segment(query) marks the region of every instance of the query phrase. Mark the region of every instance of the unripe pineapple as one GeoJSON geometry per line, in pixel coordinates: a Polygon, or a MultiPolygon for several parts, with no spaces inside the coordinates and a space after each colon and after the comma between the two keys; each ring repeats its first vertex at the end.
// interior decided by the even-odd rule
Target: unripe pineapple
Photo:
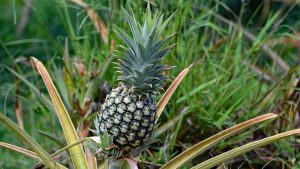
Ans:
{"type": "Polygon", "coordinates": [[[126,47],[122,47],[124,51],[119,55],[117,55],[118,59],[117,68],[121,74],[118,79],[120,81],[119,86],[113,89],[104,102],[98,115],[98,130],[102,133],[106,132],[113,137],[113,142],[121,149],[126,148],[130,150],[143,144],[150,136],[154,126],[156,118],[156,103],[155,96],[161,89],[167,77],[161,74],[163,71],[169,68],[169,66],[160,64],[160,60],[168,53],[170,52],[174,45],[163,48],[164,44],[175,34],[173,34],[162,40],[159,40],[161,35],[169,21],[170,18],[163,22],[163,16],[156,12],[153,16],[148,6],[143,24],[142,26],[138,23],[133,15],[131,15],[126,11],[124,11],[127,21],[130,27],[133,39],[122,30],[116,26],[116,31],[126,45],[126,47]]]}

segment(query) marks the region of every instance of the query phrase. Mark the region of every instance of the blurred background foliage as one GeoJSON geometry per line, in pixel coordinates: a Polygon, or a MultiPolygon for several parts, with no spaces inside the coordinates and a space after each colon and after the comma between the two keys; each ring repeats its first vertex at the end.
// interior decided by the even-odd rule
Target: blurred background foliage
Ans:
{"type": "MultiPolygon", "coordinates": [[[[140,166],[144,168],[157,168],[177,154],[194,144],[224,129],[256,116],[271,112],[280,114],[280,118],[270,123],[259,126],[259,130],[255,131],[249,130],[220,144],[194,160],[195,164],[217,154],[254,140],[280,132],[299,127],[299,67],[300,45],[299,33],[300,25],[300,12],[299,0],[227,0],[223,1],[187,0],[171,1],[151,0],[152,8],[163,11],[167,17],[176,11],[175,16],[167,28],[166,34],[178,32],[173,40],[177,45],[173,52],[163,62],[177,67],[168,72],[173,80],[180,71],[194,62],[194,66],[170,101],[159,124],[164,124],[167,120],[176,117],[182,111],[188,111],[161,139],[142,154],[140,166]]],[[[48,95],[43,84],[30,64],[29,57],[33,56],[41,60],[47,67],[82,137],[90,135],[88,128],[93,128],[91,120],[108,92],[117,84],[116,78],[118,74],[112,63],[115,59],[112,54],[121,42],[112,29],[114,24],[128,30],[121,8],[132,7],[140,22],[148,1],[69,0],[0,0],[0,81],[0,110],[16,122],[35,138],[49,153],[62,148],[64,141],[62,132],[52,107],[47,104],[48,95]]],[[[299,137],[293,137],[235,159],[223,165],[233,168],[299,168],[299,137]]],[[[7,149],[0,148],[0,168],[31,168],[35,162],[7,149]]],[[[0,124],[0,140],[25,147],[6,128],[0,124]]],[[[68,162],[67,154],[63,154],[61,158],[68,162]]],[[[169,86],[171,79],[165,87],[169,86]]]]}

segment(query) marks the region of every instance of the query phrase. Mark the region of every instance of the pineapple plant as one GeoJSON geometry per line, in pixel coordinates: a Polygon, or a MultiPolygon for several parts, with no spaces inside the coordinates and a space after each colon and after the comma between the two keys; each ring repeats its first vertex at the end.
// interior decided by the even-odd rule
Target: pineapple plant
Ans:
{"type": "Polygon", "coordinates": [[[142,145],[148,140],[155,125],[156,117],[156,96],[162,89],[164,83],[168,77],[162,74],[162,72],[172,67],[160,63],[161,59],[169,53],[175,45],[173,44],[164,48],[164,46],[174,34],[172,34],[161,40],[161,36],[171,18],[170,16],[166,21],[163,21],[163,14],[157,12],[153,15],[148,5],[142,26],[138,22],[134,16],[132,10],[130,13],[124,10],[125,15],[131,31],[133,39],[121,29],[115,26],[115,31],[124,42],[126,47],[120,46],[123,52],[117,51],[116,56],[118,58],[117,67],[120,76],[118,77],[119,85],[108,94],[95,121],[97,131],[101,136],[106,132],[111,139],[113,143],[120,151],[118,157],[125,157],[130,155],[131,150],[142,145]]]}

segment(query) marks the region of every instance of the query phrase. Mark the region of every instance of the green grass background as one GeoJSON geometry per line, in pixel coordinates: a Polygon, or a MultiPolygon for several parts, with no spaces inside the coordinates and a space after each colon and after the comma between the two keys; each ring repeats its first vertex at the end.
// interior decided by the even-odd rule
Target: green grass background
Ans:
{"type": "MultiPolygon", "coordinates": [[[[165,58],[163,62],[177,67],[168,72],[171,78],[166,84],[166,88],[183,69],[193,63],[193,67],[169,102],[160,121],[161,125],[177,115],[187,107],[189,113],[180,119],[178,123],[161,136],[161,140],[152,146],[149,151],[143,153],[141,167],[158,167],[186,148],[224,129],[262,114],[273,112],[280,114],[280,121],[287,121],[284,126],[279,126],[278,121],[258,126],[257,131],[249,130],[216,146],[191,162],[187,167],[248,142],[283,131],[299,127],[297,120],[293,120],[297,115],[290,115],[282,105],[298,104],[298,99],[287,100],[286,96],[300,72],[299,66],[300,46],[297,34],[300,28],[300,6],[296,3],[289,3],[285,1],[267,1],[263,3],[253,0],[247,1],[242,4],[238,0],[226,1],[183,0],[153,1],[152,8],[164,12],[166,17],[177,11],[167,28],[166,35],[174,32],[178,32],[171,41],[177,44],[174,50],[165,58]],[[270,53],[263,50],[263,45],[267,45],[275,53],[290,67],[292,71],[285,70],[270,57],[270,53]],[[246,34],[250,32],[255,36],[253,41],[246,34]]],[[[0,82],[0,110],[16,122],[15,110],[16,96],[22,101],[25,130],[32,136],[49,152],[53,152],[61,147],[53,141],[41,134],[37,130],[44,131],[54,136],[64,144],[64,137],[59,123],[54,112],[44,105],[29,87],[20,81],[19,87],[20,93],[16,93],[16,77],[4,67],[16,68],[19,73],[37,87],[43,94],[48,95],[40,78],[31,66],[16,62],[22,58],[33,56],[41,60],[47,67],[60,92],[71,105],[70,96],[75,95],[79,100],[81,104],[84,100],[84,93],[87,89],[87,84],[92,80],[89,74],[95,70],[102,70],[108,58],[112,57],[110,42],[114,39],[118,45],[123,43],[112,29],[113,25],[129,30],[122,12],[121,7],[126,8],[132,7],[140,23],[147,3],[147,1],[121,1],[87,0],[86,2],[97,12],[108,28],[108,44],[103,43],[99,34],[83,9],[75,4],[67,0],[32,1],[28,23],[22,35],[17,33],[17,28],[22,16],[24,1],[18,0],[0,0],[0,82]],[[80,76],[73,66],[72,71],[76,75],[71,85],[75,89],[72,94],[64,90],[64,83],[61,71],[64,67],[63,57],[65,38],[69,43],[69,53],[72,61],[80,59],[86,67],[87,76],[80,76]]],[[[277,168],[283,164],[288,168],[300,168],[297,162],[298,156],[297,136],[290,139],[279,142],[236,159],[227,167],[238,168],[277,168]]],[[[34,161],[4,148],[0,148],[0,168],[32,168],[34,161]]],[[[108,68],[101,79],[97,89],[104,85],[113,87],[118,85],[117,78],[118,74],[112,63],[108,68]]],[[[6,142],[25,147],[10,130],[0,123],[0,141],[6,142]]],[[[99,90],[94,90],[92,99],[96,104],[101,102],[99,90]]],[[[74,120],[79,120],[73,111],[74,120]]],[[[70,161],[66,155],[66,161],[70,161]]],[[[296,114],[300,113],[295,109],[296,114]]]]}

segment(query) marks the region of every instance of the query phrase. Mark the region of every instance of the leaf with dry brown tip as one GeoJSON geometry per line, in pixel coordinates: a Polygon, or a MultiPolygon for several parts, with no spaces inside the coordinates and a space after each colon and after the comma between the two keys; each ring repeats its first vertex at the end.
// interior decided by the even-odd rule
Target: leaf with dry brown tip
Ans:
{"type": "Polygon", "coordinates": [[[169,162],[162,166],[162,169],[173,169],[181,167],[183,165],[188,162],[201,153],[210,148],[216,144],[239,132],[248,128],[254,125],[273,118],[277,117],[277,115],[272,113],[271,113],[264,115],[251,119],[247,121],[234,126],[216,134],[198,143],[190,148],[186,150],[169,161],[169,162]]]}
{"type": "Polygon", "coordinates": [[[88,4],[81,0],[70,0],[79,6],[85,9],[88,15],[94,24],[97,30],[97,31],[101,33],[101,35],[103,42],[108,43],[108,31],[105,24],[100,18],[99,16],[88,4]]]}
{"type": "Polygon", "coordinates": [[[23,109],[22,102],[20,98],[21,93],[20,89],[19,85],[20,87],[20,80],[17,78],[16,77],[15,83],[16,93],[16,97],[15,95],[16,102],[15,106],[16,110],[14,111],[16,111],[16,115],[19,127],[23,130],[24,130],[23,115],[23,109]]]}
{"type": "MultiPolygon", "coordinates": [[[[70,145],[79,141],[79,138],[69,115],[63,103],[61,98],[58,93],[48,72],[42,63],[37,59],[33,57],[31,57],[32,60],[38,71],[42,77],[45,84],[47,88],[56,111],[63,129],[68,145],[70,145]]],[[[70,153],[76,169],[88,169],[88,166],[86,158],[83,149],[82,144],[79,144],[75,146],[70,148],[70,153]]]]}
{"type": "Polygon", "coordinates": [[[156,123],[157,121],[161,115],[165,107],[169,101],[171,97],[175,91],[176,89],[183,79],[187,74],[192,66],[194,65],[192,63],[191,65],[183,70],[176,78],[171,85],[164,94],[160,100],[157,105],[156,119],[156,123]]]}

